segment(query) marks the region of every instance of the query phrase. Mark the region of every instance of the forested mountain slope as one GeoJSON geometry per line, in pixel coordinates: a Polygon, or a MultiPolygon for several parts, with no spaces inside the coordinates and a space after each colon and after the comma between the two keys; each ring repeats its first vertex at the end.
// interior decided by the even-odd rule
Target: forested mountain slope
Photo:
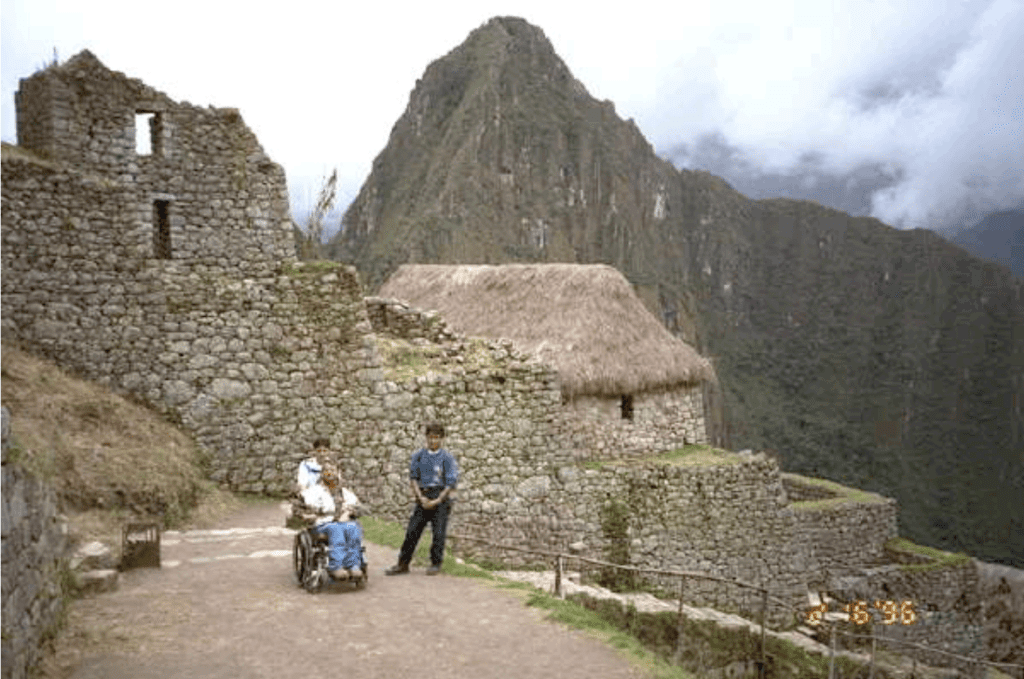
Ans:
{"type": "Polygon", "coordinates": [[[499,18],[475,30],[464,43],[428,67],[329,249],[332,257],[356,264],[372,291],[401,263],[603,262],[619,267],[665,324],[714,360],[721,383],[715,429],[722,442],[733,448],[765,448],[777,451],[785,467],[893,496],[901,503],[901,533],[919,542],[1024,567],[1024,309],[1021,285],[1005,267],[979,260],[927,230],[898,231],[871,218],[856,218],[807,201],[750,200],[706,172],[680,171],[658,157],[632,121],[621,121],[610,102],[597,101],[570,73],[540,29],[520,19],[499,18]]]}

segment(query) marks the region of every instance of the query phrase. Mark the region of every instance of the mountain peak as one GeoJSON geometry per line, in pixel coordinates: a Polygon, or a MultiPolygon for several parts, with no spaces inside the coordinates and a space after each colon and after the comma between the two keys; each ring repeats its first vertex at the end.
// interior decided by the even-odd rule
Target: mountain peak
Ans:
{"type": "Polygon", "coordinates": [[[372,288],[401,263],[423,261],[490,263],[500,261],[601,261],[618,266],[629,276],[633,266],[602,254],[608,240],[597,231],[615,232],[620,243],[625,232],[643,228],[639,213],[659,201],[650,191],[668,185],[675,169],[659,159],[633,123],[619,119],[611,102],[596,101],[572,74],[541,29],[518,17],[496,17],[471,32],[463,43],[429,65],[411,93],[406,110],[394,126],[386,148],[376,157],[370,177],[345,215],[331,252],[340,258],[370,266],[369,281],[372,288]],[[646,168],[640,193],[631,179],[646,168]]]}

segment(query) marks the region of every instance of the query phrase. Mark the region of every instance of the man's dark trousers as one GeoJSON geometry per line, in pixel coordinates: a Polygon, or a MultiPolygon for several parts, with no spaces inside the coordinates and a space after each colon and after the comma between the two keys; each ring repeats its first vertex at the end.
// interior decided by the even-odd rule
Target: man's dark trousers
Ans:
{"type": "MultiPolygon", "coordinates": [[[[399,564],[407,565],[411,562],[413,554],[427,523],[431,523],[432,537],[432,543],[430,551],[431,565],[440,566],[443,560],[446,529],[452,501],[446,500],[433,509],[425,509],[417,502],[408,523],[406,536],[400,551],[398,560],[399,564]]],[[[438,497],[443,489],[423,489],[423,494],[429,499],[434,499],[438,497]]]]}

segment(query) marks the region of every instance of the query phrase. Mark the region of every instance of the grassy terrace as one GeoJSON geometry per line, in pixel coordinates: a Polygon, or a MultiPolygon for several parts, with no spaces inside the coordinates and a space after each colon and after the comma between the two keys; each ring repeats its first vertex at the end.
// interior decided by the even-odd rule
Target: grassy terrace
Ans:
{"type": "Polygon", "coordinates": [[[927,563],[909,564],[900,564],[900,570],[921,572],[965,565],[971,563],[971,557],[964,553],[952,553],[929,547],[916,544],[904,538],[897,537],[886,543],[886,551],[911,555],[931,560],[927,563]]]}
{"type": "Polygon", "coordinates": [[[736,453],[717,448],[706,444],[691,444],[656,456],[633,459],[619,460],[593,460],[583,463],[584,468],[598,470],[614,466],[622,466],[646,464],[655,464],[675,466],[698,467],[708,467],[738,464],[746,458],[736,453]]]}
{"type": "Polygon", "coordinates": [[[314,261],[298,262],[287,265],[283,270],[284,274],[297,277],[306,276],[316,276],[326,274],[344,268],[344,264],[335,261],[327,260],[316,260],[314,261]]]}
{"type": "Polygon", "coordinates": [[[485,341],[477,339],[466,340],[458,353],[454,356],[450,356],[444,347],[433,344],[419,345],[407,340],[381,336],[377,336],[375,340],[385,378],[394,382],[403,382],[432,373],[438,374],[451,373],[457,366],[469,371],[477,369],[498,367],[485,341]]]}
{"type": "Polygon", "coordinates": [[[828,480],[787,473],[783,477],[794,484],[808,486],[830,493],[834,497],[794,502],[789,506],[798,511],[818,511],[851,503],[876,504],[886,503],[889,499],[874,493],[844,486],[828,480]]]}

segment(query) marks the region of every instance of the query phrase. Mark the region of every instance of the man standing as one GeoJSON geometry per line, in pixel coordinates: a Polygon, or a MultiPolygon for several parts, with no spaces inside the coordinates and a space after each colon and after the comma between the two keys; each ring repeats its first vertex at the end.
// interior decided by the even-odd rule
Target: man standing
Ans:
{"type": "Polygon", "coordinates": [[[446,527],[458,478],[458,468],[455,458],[441,446],[446,433],[443,425],[433,422],[426,425],[425,432],[427,445],[412,454],[410,465],[410,488],[416,502],[408,524],[405,538],[398,557],[398,563],[385,571],[386,576],[408,573],[412,557],[426,524],[431,523],[432,539],[430,554],[431,564],[426,575],[436,575],[440,570],[443,561],[446,527]]]}

